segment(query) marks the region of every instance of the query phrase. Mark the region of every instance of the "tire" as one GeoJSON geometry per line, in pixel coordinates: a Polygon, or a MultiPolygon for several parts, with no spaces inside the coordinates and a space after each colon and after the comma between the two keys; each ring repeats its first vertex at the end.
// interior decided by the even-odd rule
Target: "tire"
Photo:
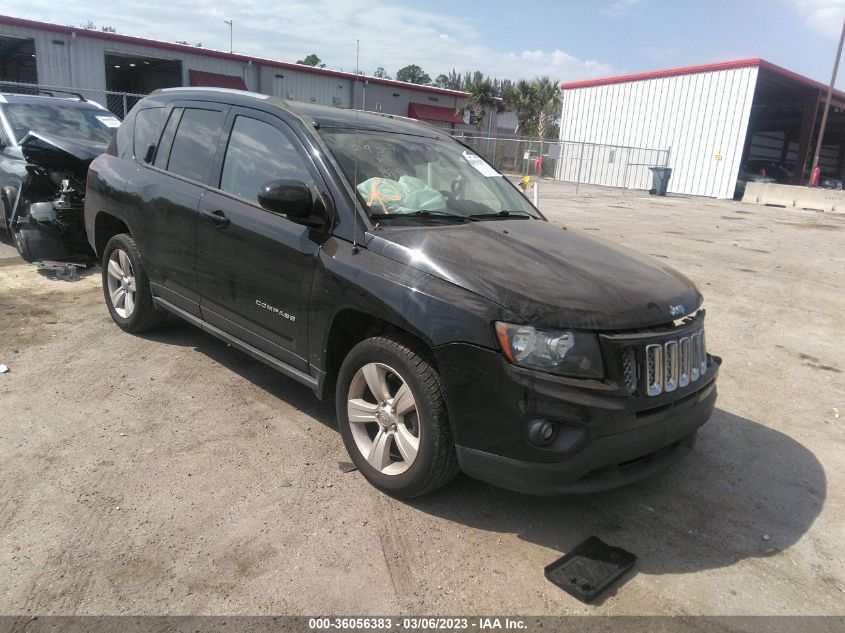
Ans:
{"type": "Polygon", "coordinates": [[[396,498],[407,499],[422,495],[446,484],[458,473],[458,464],[450,428],[442,380],[425,350],[414,340],[404,335],[385,335],[367,339],[354,347],[345,358],[339,371],[336,388],[336,411],[340,433],[350,457],[363,475],[374,487],[396,498]]]}
{"type": "Polygon", "coordinates": [[[35,255],[30,248],[29,244],[30,240],[26,239],[27,235],[25,231],[22,227],[14,227],[11,222],[7,222],[7,228],[10,238],[21,258],[30,263],[36,261],[35,255]]]}
{"type": "Polygon", "coordinates": [[[118,234],[111,238],[105,248],[101,262],[102,268],[102,281],[105,301],[114,322],[126,332],[137,333],[149,330],[161,324],[166,319],[166,313],[156,308],[153,301],[148,278],[144,270],[141,255],[133,238],[126,234],[118,234]]]}

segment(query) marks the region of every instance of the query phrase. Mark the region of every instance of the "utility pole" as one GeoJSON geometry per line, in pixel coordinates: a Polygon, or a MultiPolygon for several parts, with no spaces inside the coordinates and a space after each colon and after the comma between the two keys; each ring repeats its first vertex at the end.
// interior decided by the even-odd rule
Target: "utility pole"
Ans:
{"type": "Polygon", "coordinates": [[[843,26],[836,55],[831,81],[828,88],[825,105],[821,122],[818,139],[810,173],[811,182],[818,164],[819,158],[825,131],[830,106],[835,82],[837,75],[840,59],[843,47],[843,43],[845,43],[845,21],[843,21],[843,26]]]}
{"type": "Polygon", "coordinates": [[[225,23],[229,26],[230,34],[230,53],[233,53],[233,20],[229,19],[231,20],[224,20],[224,24],[225,23]]]}

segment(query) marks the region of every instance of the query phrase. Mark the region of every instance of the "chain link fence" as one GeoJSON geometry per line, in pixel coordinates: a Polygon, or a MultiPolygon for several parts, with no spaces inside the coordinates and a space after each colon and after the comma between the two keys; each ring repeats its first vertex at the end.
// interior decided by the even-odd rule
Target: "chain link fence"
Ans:
{"type": "Polygon", "coordinates": [[[83,89],[24,83],[1,81],[0,86],[0,92],[23,94],[39,94],[49,96],[70,98],[76,96],[89,101],[93,101],[105,107],[122,120],[135,104],[146,95],[141,94],[91,89],[83,89]]]}
{"type": "Polygon", "coordinates": [[[650,189],[652,185],[651,167],[667,167],[671,150],[665,150],[615,145],[510,137],[476,136],[460,133],[452,136],[470,147],[498,170],[509,175],[536,175],[537,158],[541,156],[541,176],[577,184],[590,184],[629,189],[650,189]]]}
{"type": "Polygon", "coordinates": [[[534,175],[536,161],[538,157],[542,156],[542,177],[553,177],[555,173],[555,168],[559,153],[559,143],[555,141],[516,137],[475,136],[464,133],[456,133],[453,137],[469,146],[479,155],[501,172],[510,175],[534,175]]]}
{"type": "Polygon", "coordinates": [[[650,189],[652,185],[652,174],[650,167],[667,167],[671,150],[667,150],[566,141],[561,141],[559,147],[555,175],[556,179],[577,184],[589,184],[630,189],[650,189]]]}

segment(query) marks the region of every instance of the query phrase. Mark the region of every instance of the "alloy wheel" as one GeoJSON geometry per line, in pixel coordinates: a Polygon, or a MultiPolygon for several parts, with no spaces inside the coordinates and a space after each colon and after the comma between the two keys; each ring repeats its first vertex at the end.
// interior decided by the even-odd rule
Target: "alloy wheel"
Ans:
{"type": "Polygon", "coordinates": [[[420,445],[420,427],[415,399],[407,383],[393,368],[381,363],[368,363],[359,369],[351,381],[347,401],[347,413],[352,436],[360,453],[374,469],[385,475],[399,475],[408,470],[416,459],[420,445]]]}
{"type": "Polygon", "coordinates": [[[133,314],[136,304],[136,284],[134,272],[131,262],[127,253],[121,249],[115,249],[110,255],[107,268],[108,290],[111,303],[117,315],[127,320],[133,314]]]}

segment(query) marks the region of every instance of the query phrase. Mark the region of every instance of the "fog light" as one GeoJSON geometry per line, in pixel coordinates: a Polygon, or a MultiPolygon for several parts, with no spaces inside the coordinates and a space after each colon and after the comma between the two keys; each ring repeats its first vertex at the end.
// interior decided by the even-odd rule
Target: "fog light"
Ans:
{"type": "Polygon", "coordinates": [[[538,446],[547,446],[553,442],[557,434],[557,424],[547,420],[535,419],[529,421],[527,429],[529,440],[534,444],[538,446]]]}

